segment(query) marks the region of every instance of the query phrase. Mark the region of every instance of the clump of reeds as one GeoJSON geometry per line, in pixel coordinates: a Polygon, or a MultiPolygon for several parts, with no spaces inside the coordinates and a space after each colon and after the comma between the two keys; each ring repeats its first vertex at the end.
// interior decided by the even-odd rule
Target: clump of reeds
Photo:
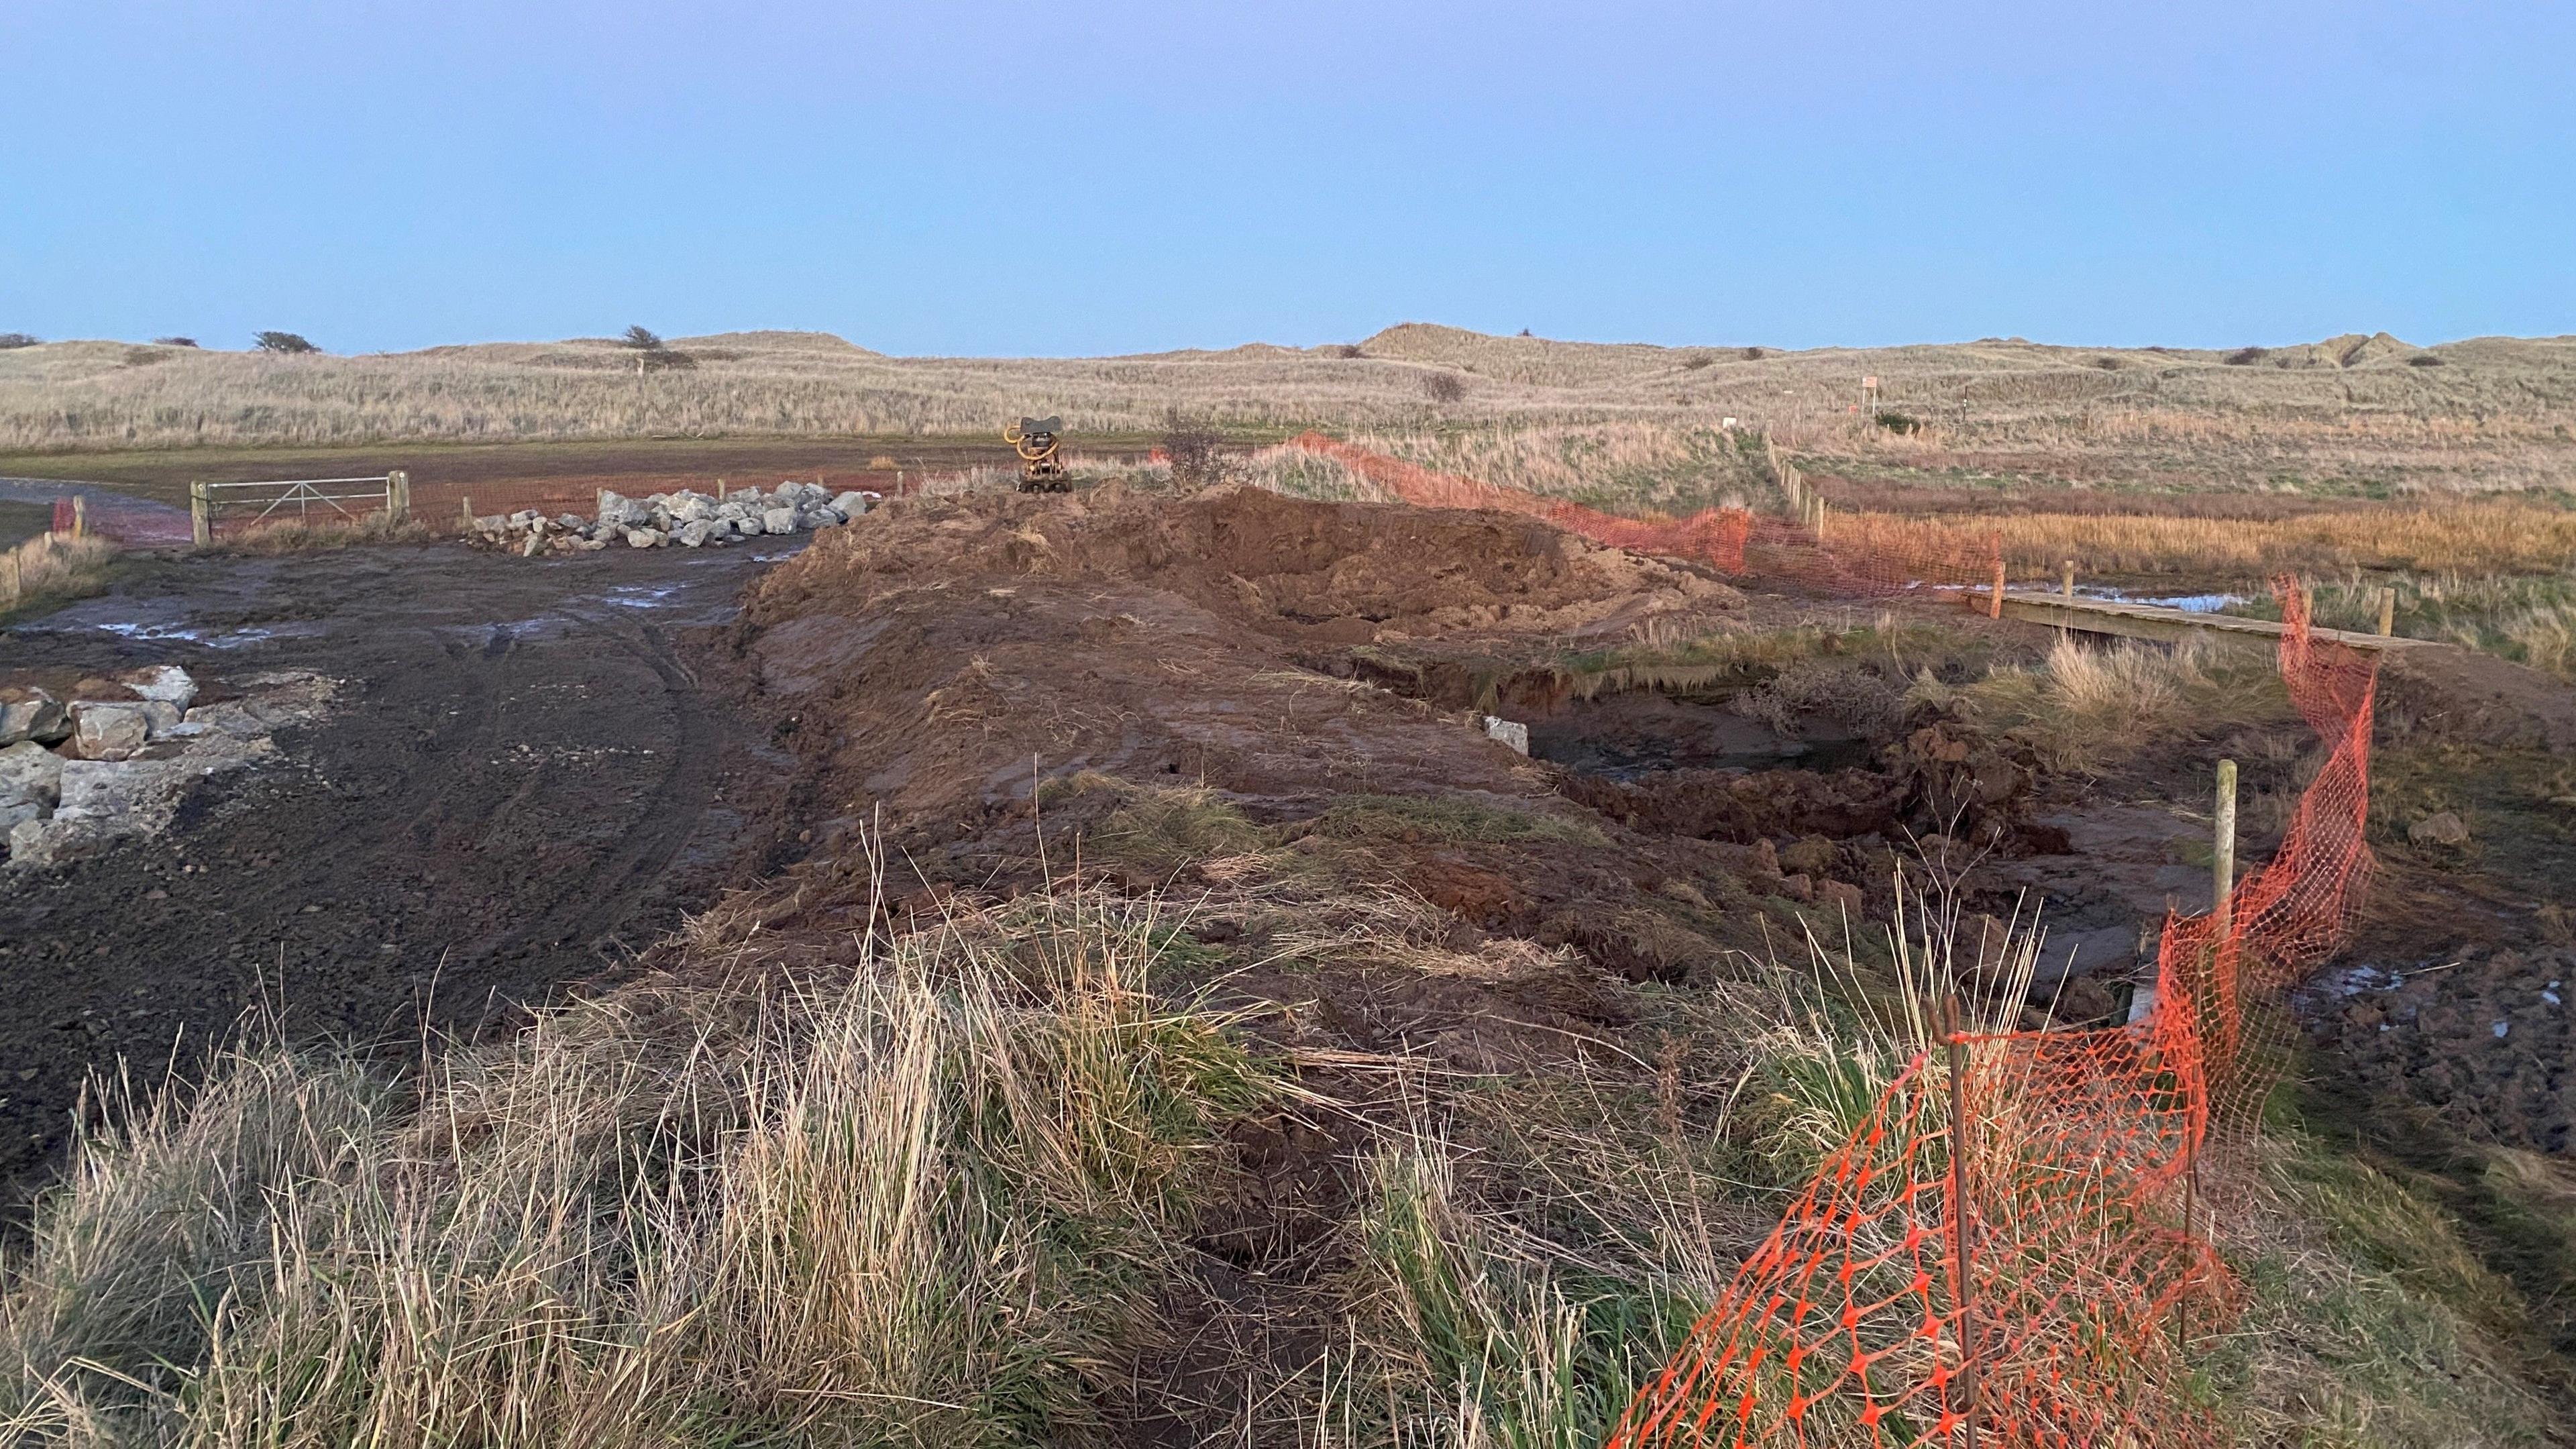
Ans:
{"type": "Polygon", "coordinates": [[[204,1088],[132,1098],[77,1146],[70,1178],[45,1198],[0,1290],[0,1437],[12,1442],[258,1444],[869,1442],[935,1444],[1057,1441],[1083,1432],[1118,1395],[1190,1216],[1220,1162],[1214,1133],[1267,1091],[1267,1079],[1217,1017],[1167,1007],[1144,992],[1158,937],[1152,915],[1086,895],[958,916],[928,934],[872,944],[854,971],[782,982],[762,980],[755,964],[720,986],[675,984],[554,1012],[502,1048],[434,1051],[414,1076],[393,1081],[344,1057],[247,1048],[217,1061],[204,1088]]]}
{"type": "Polygon", "coordinates": [[[1985,680],[1961,689],[1919,679],[1913,695],[1919,700],[1959,700],[2003,731],[2031,745],[2054,769],[2095,769],[2115,756],[2199,732],[2278,718],[2286,712],[2286,697],[2261,650],[2187,640],[2170,646],[2124,640],[2097,647],[2079,643],[2072,634],[2061,636],[2037,665],[2006,664],[1995,667],[1985,680]]]}
{"type": "Polygon", "coordinates": [[[46,532],[0,553],[0,613],[76,597],[94,591],[118,550],[112,542],[99,536],[46,532]]]}

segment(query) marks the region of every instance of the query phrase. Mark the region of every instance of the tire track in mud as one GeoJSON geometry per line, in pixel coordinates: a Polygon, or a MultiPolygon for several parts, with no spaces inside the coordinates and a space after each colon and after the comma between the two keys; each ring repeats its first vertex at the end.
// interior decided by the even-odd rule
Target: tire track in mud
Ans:
{"type": "Polygon", "coordinates": [[[795,764],[768,746],[766,724],[734,713],[730,651],[713,633],[758,565],[747,556],[602,555],[551,565],[443,549],[387,549],[279,560],[192,560],[150,564],[118,590],[0,635],[8,663],[105,670],[177,662],[211,684],[269,669],[311,669],[344,681],[330,716],[280,733],[275,764],[199,784],[166,834],[49,870],[0,873],[0,1219],[59,1155],[85,1079],[127,1061],[148,1081],[176,1054],[184,1072],[265,1002],[288,1034],[411,1046],[422,1025],[469,1031],[516,1019],[520,1008],[605,979],[795,831],[779,813],[795,764]],[[287,625],[254,645],[226,648],[206,642],[248,622],[287,625]],[[148,638],[110,630],[153,620],[148,638]]]}

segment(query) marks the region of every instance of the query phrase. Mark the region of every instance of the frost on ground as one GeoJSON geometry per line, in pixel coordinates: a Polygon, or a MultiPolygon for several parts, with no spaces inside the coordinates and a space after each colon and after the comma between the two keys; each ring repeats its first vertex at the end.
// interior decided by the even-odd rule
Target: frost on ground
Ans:
{"type": "Polygon", "coordinates": [[[276,753],[274,730],[318,718],[333,694],[333,680],[304,671],[264,672],[234,681],[228,698],[197,705],[201,685],[182,668],[164,665],[131,670],[110,679],[86,678],[62,693],[31,683],[0,683],[0,829],[7,865],[26,866],[56,863],[122,837],[156,834],[168,825],[189,785],[205,777],[254,764],[276,753]]]}

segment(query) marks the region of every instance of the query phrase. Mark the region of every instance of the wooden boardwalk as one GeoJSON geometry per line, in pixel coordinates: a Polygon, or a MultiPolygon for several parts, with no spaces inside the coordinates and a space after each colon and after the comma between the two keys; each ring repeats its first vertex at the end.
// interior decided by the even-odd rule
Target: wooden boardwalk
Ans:
{"type": "MultiPolygon", "coordinates": [[[[2177,609],[2147,604],[2069,597],[2063,594],[2005,591],[2000,612],[2006,617],[2084,632],[2169,641],[2200,635],[2233,635],[2277,639],[2284,627],[2278,622],[2177,609]]],[[[2319,627],[2313,630],[2314,636],[2377,652],[2439,646],[2440,642],[2319,627]]],[[[1980,590],[1966,600],[1971,608],[1988,609],[1990,596],[1980,590]]]]}

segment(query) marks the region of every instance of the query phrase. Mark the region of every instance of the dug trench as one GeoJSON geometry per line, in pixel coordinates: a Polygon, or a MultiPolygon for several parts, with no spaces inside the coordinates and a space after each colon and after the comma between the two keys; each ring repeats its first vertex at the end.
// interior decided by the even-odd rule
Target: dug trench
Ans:
{"type": "MultiPolygon", "coordinates": [[[[1677,1132],[1720,1133],[1738,1077],[1692,1057],[1675,1013],[1811,970],[1810,941],[1882,963],[1900,876],[1947,890],[1960,915],[1967,990],[1994,991],[2007,921],[2043,908],[2057,935],[2025,1020],[2116,1020],[2143,933],[2194,870],[2165,849],[2178,825],[2097,820],[2086,779],[2051,771],[2030,747],[1977,730],[1941,692],[2049,647],[2046,632],[1899,616],[1846,629],[1797,624],[1807,609],[1751,596],[1691,568],[1624,555],[1522,518],[1226,493],[1169,504],[1104,489],[1068,500],[913,500],[892,505],[758,581],[735,639],[775,728],[806,762],[820,852],[730,903],[730,939],[778,964],[849,960],[869,930],[906,931],[1019,894],[1097,889],[1166,901],[1177,935],[1158,990],[1241,1014],[1316,1098],[1230,1129],[1236,1174],[1198,1226],[1201,1273],[1169,1311],[1177,1339],[1127,1368],[1153,1387],[1125,1407],[1139,1439],[1184,1441],[1222,1427],[1200,1413],[1250,1353],[1286,1375],[1324,1350],[1371,1143],[1419,1113],[1424,1081],[1624,1077],[1677,1132]],[[1654,639],[1743,641],[1742,662],[1664,681],[1584,669],[1579,660],[1654,639]],[[1526,758],[1481,728],[1495,714],[1530,725],[1526,758]],[[2138,857],[2106,869],[2076,837],[2121,841],[2138,857]]],[[[1769,1224],[1743,1203],[1718,1207],[1718,1238],[1748,1250],[1769,1224]]]]}
{"type": "Polygon", "coordinates": [[[444,547],[363,549],[275,558],[148,559],[127,565],[110,592],[0,632],[0,685],[179,665],[217,700],[242,679],[301,670],[330,680],[332,701],[321,717],[281,730],[267,762],[196,782],[159,834],[117,840],[57,865],[0,867],[0,1195],[14,1218],[26,1191],[59,1163],[75,1108],[96,1078],[150,1085],[246,1030],[332,1036],[417,1054],[423,1033],[493,1029],[577,983],[610,982],[724,882],[795,848],[783,811],[794,764],[732,701],[730,649],[711,645],[757,562],[743,554],[617,553],[556,566],[444,547]]]}

